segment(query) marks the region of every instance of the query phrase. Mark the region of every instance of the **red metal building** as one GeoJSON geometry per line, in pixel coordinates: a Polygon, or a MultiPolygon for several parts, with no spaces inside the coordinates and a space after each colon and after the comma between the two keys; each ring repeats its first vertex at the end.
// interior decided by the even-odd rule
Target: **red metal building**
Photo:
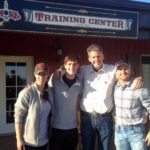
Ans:
{"type": "MultiPolygon", "coordinates": [[[[24,86],[24,85],[33,81],[33,72],[34,64],[41,62],[45,62],[49,64],[50,69],[51,73],[63,63],[63,59],[66,54],[71,53],[76,53],[80,58],[81,65],[88,63],[86,49],[90,44],[95,43],[101,45],[104,49],[105,58],[104,62],[106,63],[113,64],[120,59],[127,57],[131,60],[136,68],[137,73],[140,71],[146,81],[148,86],[150,87],[150,81],[149,77],[150,69],[150,38],[147,37],[150,36],[149,28],[144,27],[140,29],[147,34],[146,38],[135,38],[135,39],[123,37],[119,38],[118,37],[96,36],[86,36],[70,34],[54,34],[42,33],[19,31],[12,31],[3,29],[0,33],[0,81],[0,120],[1,124],[0,129],[0,134],[10,133],[14,133],[13,116],[13,105],[16,100],[18,93],[24,86]],[[14,75],[13,83],[9,82],[9,79],[14,75]]],[[[138,11],[137,4],[139,6],[140,4],[128,2],[129,8],[121,6],[118,1],[107,4],[107,2],[102,2],[102,7],[109,9],[113,8],[123,10],[129,10],[138,11]]],[[[143,13],[146,12],[147,14],[148,7],[146,4],[139,11],[143,13]]],[[[96,2],[92,4],[95,6],[96,2]]],[[[83,6],[84,2],[81,1],[83,6]]],[[[67,1],[64,2],[67,3],[67,1]]],[[[150,3],[149,7],[150,9],[150,3]]]]}

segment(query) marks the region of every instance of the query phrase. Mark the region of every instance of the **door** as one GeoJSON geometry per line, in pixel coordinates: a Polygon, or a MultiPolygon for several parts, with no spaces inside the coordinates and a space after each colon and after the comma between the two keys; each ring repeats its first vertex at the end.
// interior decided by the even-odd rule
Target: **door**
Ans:
{"type": "Polygon", "coordinates": [[[148,56],[145,55],[145,57],[143,54],[142,59],[142,64],[143,68],[142,66],[143,70],[143,75],[144,83],[146,86],[147,87],[150,89],[150,56],[146,55],[148,56]]]}
{"type": "Polygon", "coordinates": [[[19,92],[26,84],[31,82],[33,79],[33,57],[29,56],[30,57],[8,56],[0,56],[0,100],[0,134],[13,133],[15,132],[14,123],[14,103],[15,103],[19,92]]]}

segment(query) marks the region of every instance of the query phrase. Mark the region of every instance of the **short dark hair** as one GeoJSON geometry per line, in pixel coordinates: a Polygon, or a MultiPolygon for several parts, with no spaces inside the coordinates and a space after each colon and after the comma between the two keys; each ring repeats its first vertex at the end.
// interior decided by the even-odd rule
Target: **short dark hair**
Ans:
{"type": "Polygon", "coordinates": [[[79,64],[79,56],[78,56],[74,54],[71,54],[67,55],[64,59],[64,64],[65,64],[69,61],[77,61],[79,64]]]}

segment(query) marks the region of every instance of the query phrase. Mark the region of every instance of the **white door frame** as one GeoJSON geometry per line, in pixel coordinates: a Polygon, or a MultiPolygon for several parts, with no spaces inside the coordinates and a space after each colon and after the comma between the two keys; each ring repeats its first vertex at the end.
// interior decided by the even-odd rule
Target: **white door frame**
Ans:
{"type": "Polygon", "coordinates": [[[6,82],[5,84],[6,79],[5,72],[5,63],[8,62],[21,62],[26,63],[27,69],[27,83],[31,83],[33,80],[33,57],[31,56],[1,56],[0,54],[0,134],[4,134],[13,133],[15,132],[14,123],[7,124],[6,121],[6,90],[5,86],[6,88],[6,82]]]}
{"type": "MultiPolygon", "coordinates": [[[[146,86],[147,87],[150,89],[150,80],[149,76],[150,72],[150,63],[145,64],[145,63],[142,62],[142,67],[143,71],[142,69],[143,73],[142,71],[143,75],[144,82],[146,86]]],[[[142,54],[141,57],[142,60],[143,58],[144,57],[148,57],[148,60],[150,58],[150,54],[142,54]]]]}

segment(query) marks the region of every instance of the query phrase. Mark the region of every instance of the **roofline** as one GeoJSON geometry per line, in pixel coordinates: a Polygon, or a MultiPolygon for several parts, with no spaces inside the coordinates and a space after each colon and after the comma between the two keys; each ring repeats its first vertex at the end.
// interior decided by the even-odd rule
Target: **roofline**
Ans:
{"type": "Polygon", "coordinates": [[[86,5],[87,6],[92,4],[93,8],[94,6],[97,7],[99,6],[105,8],[107,7],[108,8],[122,10],[134,11],[143,12],[150,12],[150,3],[146,3],[131,1],[127,0],[121,1],[123,0],[96,0],[90,1],[92,0],[45,0],[43,1],[49,2],[60,3],[64,3],[69,4],[67,3],[75,4],[84,5],[82,6],[86,5]]]}

